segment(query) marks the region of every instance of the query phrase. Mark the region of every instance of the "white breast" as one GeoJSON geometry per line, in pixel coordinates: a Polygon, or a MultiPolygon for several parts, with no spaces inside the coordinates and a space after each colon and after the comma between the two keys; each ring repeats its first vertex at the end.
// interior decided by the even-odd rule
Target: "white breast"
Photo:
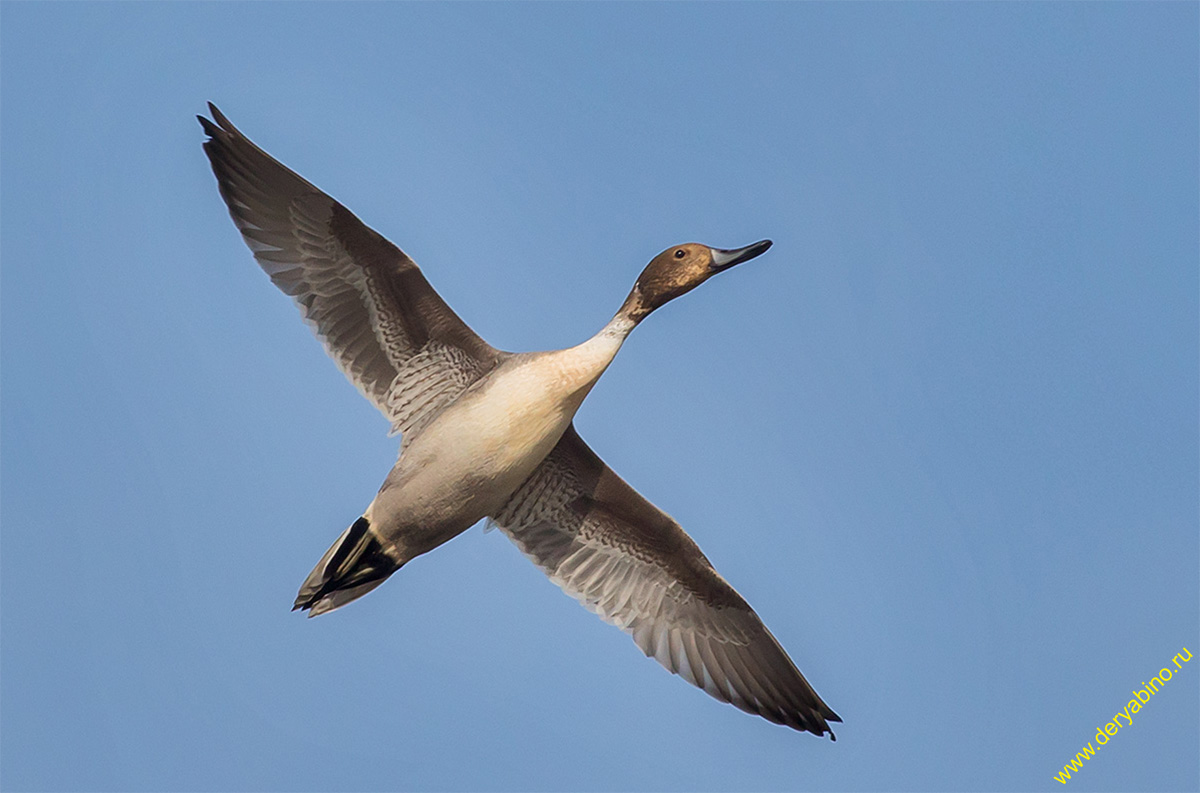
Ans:
{"type": "Polygon", "coordinates": [[[503,364],[488,377],[451,404],[406,445],[391,479],[396,487],[388,495],[387,511],[410,520],[446,520],[452,515],[469,523],[494,513],[552,449],[571,422],[581,402],[614,357],[624,337],[602,333],[585,343],[567,350],[516,357],[503,364]]]}

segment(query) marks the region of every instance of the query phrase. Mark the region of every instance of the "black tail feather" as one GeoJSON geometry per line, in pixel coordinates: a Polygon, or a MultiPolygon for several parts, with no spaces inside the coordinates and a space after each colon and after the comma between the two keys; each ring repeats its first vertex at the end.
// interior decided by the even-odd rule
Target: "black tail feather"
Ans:
{"type": "Polygon", "coordinates": [[[387,554],[374,533],[369,531],[369,521],[361,516],[333,545],[304,582],[295,600],[293,609],[312,610],[310,617],[339,607],[372,589],[397,570],[400,566],[393,557],[387,554]]]}

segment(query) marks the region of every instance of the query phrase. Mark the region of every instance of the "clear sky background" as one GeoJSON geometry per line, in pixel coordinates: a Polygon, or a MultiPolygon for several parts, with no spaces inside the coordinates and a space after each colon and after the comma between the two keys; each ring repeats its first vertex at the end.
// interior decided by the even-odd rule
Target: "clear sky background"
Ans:
{"type": "MultiPolygon", "coordinates": [[[[1198,5],[1189,3],[630,5],[4,4],[2,11],[2,477],[0,785],[9,790],[1063,790],[1053,776],[1181,647],[1200,652],[1198,569],[1198,5]],[[324,550],[369,502],[397,453],[384,421],[346,382],[243,246],[217,193],[194,116],[213,99],[249,136],[407,250],[458,313],[495,346],[516,351],[577,344],[605,323],[653,254],[688,239],[730,248],[770,236],[776,247],[665,308],[638,329],[577,417],[581,433],[616,470],[679,521],[752,604],[844,722],[835,743],[790,731],[713,701],[644,658],[630,640],[565,597],[500,534],[473,530],[407,567],[366,599],[315,621],[288,612],[297,587],[324,550]]],[[[1185,667],[1064,786],[1069,790],[1195,790],[1200,784],[1200,656],[1185,667]]]]}

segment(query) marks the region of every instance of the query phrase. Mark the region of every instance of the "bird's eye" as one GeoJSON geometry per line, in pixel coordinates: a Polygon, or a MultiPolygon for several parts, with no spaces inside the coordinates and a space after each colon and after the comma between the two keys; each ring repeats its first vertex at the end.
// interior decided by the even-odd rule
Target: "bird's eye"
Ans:
{"type": "Polygon", "coordinates": [[[685,251],[682,249],[677,249],[674,254],[674,258],[680,259],[685,256],[685,251]]]}

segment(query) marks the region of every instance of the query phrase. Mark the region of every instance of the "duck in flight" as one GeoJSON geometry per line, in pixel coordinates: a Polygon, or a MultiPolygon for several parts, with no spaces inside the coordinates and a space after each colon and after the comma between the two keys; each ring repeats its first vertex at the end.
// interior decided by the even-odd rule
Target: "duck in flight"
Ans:
{"type": "Polygon", "coordinates": [[[746,601],[721,577],[681,526],[624,482],[582,441],[571,420],[632,330],[651,312],[722,271],[761,255],[772,245],[768,239],[729,251],[691,242],[666,249],[648,263],[615,316],[592,338],[575,347],[552,352],[512,353],[496,350],[474,333],[435,292],[411,258],[340,204],[253,144],[210,102],[211,119],[197,116],[209,139],[203,144],[232,219],[258,262],[277,287],[292,297],[336,364],[402,436],[399,458],[371,503],[326,552],[301,586],[294,607],[314,616],[336,609],[370,592],[409,561],[450,540],[484,518],[500,528],[557,585],[605,620],[626,631],[646,655],[717,699],[797,730],[834,737],[828,722],[842,720],[820,698],[746,601]]]}

